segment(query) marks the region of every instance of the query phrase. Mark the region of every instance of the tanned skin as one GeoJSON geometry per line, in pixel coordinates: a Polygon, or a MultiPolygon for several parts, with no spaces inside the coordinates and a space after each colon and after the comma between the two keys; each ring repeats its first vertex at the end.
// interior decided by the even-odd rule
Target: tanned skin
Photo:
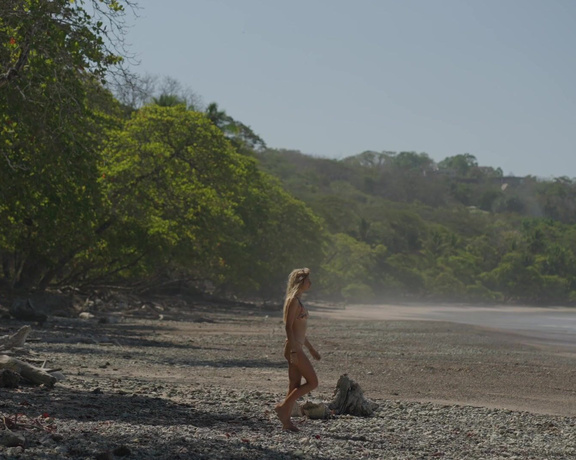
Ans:
{"type": "Polygon", "coordinates": [[[307,319],[308,314],[300,302],[300,295],[311,288],[310,276],[306,276],[296,296],[289,305],[285,327],[287,339],[284,350],[284,355],[289,364],[289,387],[286,398],[282,403],[277,405],[275,409],[284,429],[291,431],[300,431],[291,420],[291,416],[294,405],[299,398],[318,387],[318,378],[310,360],[304,351],[304,346],[308,349],[311,356],[316,360],[320,360],[321,356],[310,343],[306,337],[307,319]],[[305,382],[301,384],[304,377],[305,382]]]}

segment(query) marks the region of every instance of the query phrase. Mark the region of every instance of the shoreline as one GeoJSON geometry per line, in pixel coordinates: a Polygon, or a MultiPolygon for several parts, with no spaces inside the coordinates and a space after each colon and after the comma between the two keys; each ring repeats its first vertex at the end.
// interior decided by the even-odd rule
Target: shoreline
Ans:
{"type": "MultiPolygon", "coordinates": [[[[50,437],[41,428],[26,432],[28,448],[0,448],[0,454],[13,458],[89,458],[121,448],[128,449],[136,459],[201,458],[285,459],[304,457],[323,459],[374,458],[565,458],[576,453],[576,361],[574,356],[519,341],[517,336],[476,326],[441,321],[345,319],[325,318],[319,308],[310,307],[309,339],[322,355],[322,361],[314,362],[321,384],[307,400],[330,402],[339,376],[346,372],[362,389],[365,397],[381,405],[373,418],[339,416],[325,420],[297,419],[300,433],[284,433],[272,409],[287,392],[287,366],[281,352],[285,334],[279,312],[207,307],[162,310],[162,316],[142,318],[126,316],[111,324],[87,319],[55,319],[33,332],[32,350],[54,367],[61,367],[68,378],[49,391],[36,387],[24,387],[19,391],[0,389],[3,415],[10,417],[17,413],[58,431],[50,437]]],[[[4,327],[19,328],[17,322],[4,327]]]]}
{"type": "MultiPolygon", "coordinates": [[[[338,316],[347,310],[310,305],[309,339],[323,356],[321,362],[314,362],[321,384],[314,394],[331,395],[339,376],[345,373],[360,384],[367,398],[443,403],[524,411],[540,414],[570,416],[576,413],[576,354],[564,347],[554,346],[514,332],[447,321],[404,319],[389,320],[368,318],[342,319],[338,316]]],[[[281,394],[286,392],[286,365],[281,352],[285,338],[280,312],[246,308],[235,309],[203,307],[194,314],[195,322],[164,323],[180,335],[194,338],[189,342],[200,355],[202,364],[188,378],[203,384],[215,381],[223,388],[236,389],[261,388],[281,394]]],[[[171,370],[167,367],[160,370],[172,380],[171,370]]]]}
{"type": "MultiPolygon", "coordinates": [[[[401,328],[406,351],[388,360],[390,378],[385,378],[381,385],[392,384],[394,372],[402,390],[398,394],[403,400],[525,411],[541,414],[570,416],[576,414],[576,384],[572,383],[576,375],[576,347],[573,336],[563,343],[557,335],[542,331],[508,327],[495,327],[493,323],[482,323],[478,317],[465,318],[455,321],[448,315],[458,311],[465,314],[499,310],[495,307],[420,306],[350,307],[344,309],[319,307],[311,311],[321,321],[344,321],[352,330],[360,324],[381,325],[383,334],[401,328]],[[414,368],[412,377],[406,374],[414,368]]],[[[504,313],[550,314],[550,308],[510,307],[504,313]]],[[[369,381],[365,386],[383,398],[387,395],[376,385],[369,381]]],[[[396,337],[382,341],[381,349],[398,344],[396,337]]],[[[572,309],[555,308],[554,311],[572,315],[572,309]]]]}
{"type": "Polygon", "coordinates": [[[576,351],[576,308],[568,307],[543,307],[499,305],[493,306],[463,305],[451,305],[439,304],[435,305],[417,304],[406,305],[388,304],[380,305],[350,305],[344,308],[337,308],[324,305],[317,306],[316,310],[320,317],[343,320],[363,320],[392,321],[396,320],[433,321],[449,322],[480,327],[502,333],[516,335],[520,341],[528,344],[561,347],[565,352],[576,351]]]}

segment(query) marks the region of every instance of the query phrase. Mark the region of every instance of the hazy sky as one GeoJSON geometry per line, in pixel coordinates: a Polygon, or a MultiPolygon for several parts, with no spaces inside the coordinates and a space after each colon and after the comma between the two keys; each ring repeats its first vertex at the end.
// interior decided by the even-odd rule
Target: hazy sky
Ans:
{"type": "Polygon", "coordinates": [[[576,0],[152,0],[137,0],[141,7],[138,18],[131,19],[128,40],[140,63],[137,73],[172,77],[201,97],[205,103],[215,102],[232,117],[250,126],[270,147],[292,149],[323,157],[340,158],[368,150],[426,152],[436,161],[465,152],[475,155],[480,165],[501,167],[505,174],[576,178],[576,0]]]}

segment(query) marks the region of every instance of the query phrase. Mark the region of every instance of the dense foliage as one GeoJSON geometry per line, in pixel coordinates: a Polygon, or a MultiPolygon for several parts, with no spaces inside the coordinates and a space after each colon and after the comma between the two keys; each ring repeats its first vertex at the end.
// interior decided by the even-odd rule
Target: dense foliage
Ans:
{"type": "MultiPolygon", "coordinates": [[[[306,234],[319,234],[319,222],[305,206],[288,195],[271,178],[259,171],[253,158],[238,153],[219,128],[202,113],[189,110],[183,105],[168,107],[152,105],[136,111],[123,128],[112,133],[104,151],[101,181],[110,207],[106,219],[111,224],[97,251],[98,260],[107,260],[112,272],[121,271],[132,279],[142,279],[149,283],[151,278],[168,282],[181,279],[215,283],[219,290],[244,293],[248,291],[264,293],[277,284],[279,273],[283,276],[287,266],[318,258],[318,238],[306,238],[306,234]],[[300,239],[304,243],[293,247],[282,240],[300,239]]],[[[96,271],[100,271],[100,263],[96,263],[96,271]]]]}
{"type": "Polygon", "coordinates": [[[212,103],[204,109],[187,97],[170,91],[131,99],[127,90],[119,100],[106,89],[105,79],[122,58],[107,46],[110,29],[121,33],[121,17],[129,1],[7,0],[0,3],[0,281],[3,288],[31,291],[53,287],[119,285],[144,290],[172,284],[227,295],[279,297],[287,273],[296,266],[310,266],[316,274],[318,296],[359,303],[392,299],[431,299],[464,301],[566,303],[576,300],[576,183],[566,177],[545,181],[530,177],[504,177],[501,170],[479,166],[473,154],[457,155],[436,163],[423,152],[367,152],[341,160],[320,159],[297,152],[266,149],[265,143],[253,130],[212,103]]]}
{"type": "Polygon", "coordinates": [[[369,301],[404,298],[492,302],[568,303],[576,300],[576,182],[564,177],[551,180],[539,180],[533,177],[504,177],[501,170],[478,165],[474,156],[467,154],[447,158],[437,164],[426,155],[412,152],[367,152],[341,160],[322,159],[287,150],[269,150],[259,153],[262,168],[280,178],[287,189],[305,202],[323,219],[330,234],[328,254],[323,263],[321,279],[328,294],[354,301],[369,301]]]}
{"type": "Polygon", "coordinates": [[[142,107],[122,107],[102,85],[107,70],[121,59],[105,47],[106,21],[116,25],[127,2],[93,1],[89,15],[84,2],[29,0],[0,4],[0,253],[2,285],[11,289],[42,290],[50,286],[79,286],[123,283],[145,289],[161,284],[185,283],[203,290],[262,295],[276,294],[287,272],[295,265],[318,264],[321,256],[321,223],[304,204],[287,194],[274,179],[259,170],[251,150],[263,147],[263,141],[247,127],[211,104],[204,113],[182,103],[177,95],[164,94],[142,107]]]}
{"type": "MultiPolygon", "coordinates": [[[[0,4],[0,226],[0,256],[4,277],[11,285],[42,289],[49,285],[60,270],[70,262],[76,253],[92,236],[92,226],[101,205],[101,193],[97,184],[98,145],[102,138],[106,123],[97,107],[104,96],[100,83],[108,66],[119,62],[120,58],[107,49],[103,40],[103,23],[90,17],[84,9],[69,1],[25,0],[7,0],[0,4]]],[[[123,9],[116,1],[95,2],[96,10],[112,19],[123,9]]]]}

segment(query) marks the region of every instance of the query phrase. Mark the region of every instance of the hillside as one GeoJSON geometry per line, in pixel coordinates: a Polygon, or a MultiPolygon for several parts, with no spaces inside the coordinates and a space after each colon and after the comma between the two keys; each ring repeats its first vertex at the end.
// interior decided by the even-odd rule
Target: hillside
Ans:
{"type": "Polygon", "coordinates": [[[346,299],[366,302],[392,298],[429,298],[460,301],[549,303],[573,301],[575,285],[574,274],[575,262],[576,183],[567,178],[558,178],[551,181],[540,180],[534,177],[505,177],[499,169],[479,165],[472,155],[460,155],[435,163],[427,155],[410,152],[367,152],[340,160],[319,158],[288,150],[265,150],[258,154],[261,169],[279,179],[284,187],[322,218],[328,241],[322,274],[327,280],[323,287],[334,295],[339,294],[346,299]]]}

